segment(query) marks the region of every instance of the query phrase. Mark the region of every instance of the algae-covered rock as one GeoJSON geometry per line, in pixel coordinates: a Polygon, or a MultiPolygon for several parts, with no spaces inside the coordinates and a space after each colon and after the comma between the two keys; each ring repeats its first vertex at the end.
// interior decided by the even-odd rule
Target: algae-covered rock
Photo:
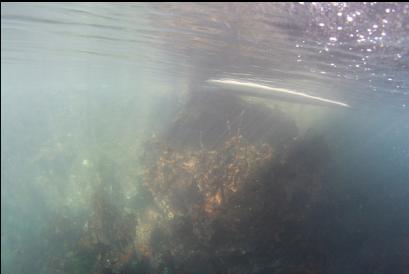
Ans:
{"type": "Polygon", "coordinates": [[[225,140],[233,135],[238,134],[251,143],[267,143],[273,145],[277,151],[290,144],[297,135],[297,128],[295,122],[284,113],[277,109],[272,109],[261,104],[251,103],[247,102],[236,96],[207,92],[192,94],[185,107],[170,126],[165,137],[169,145],[176,148],[181,148],[189,146],[195,148],[205,147],[210,148],[220,147],[225,141],[225,140]]]}
{"type": "Polygon", "coordinates": [[[302,231],[319,199],[322,185],[321,175],[329,156],[329,150],[324,138],[313,135],[297,136],[297,129],[294,122],[281,111],[244,101],[237,97],[215,94],[194,95],[164,136],[153,140],[146,148],[144,184],[151,194],[155,205],[139,223],[148,223],[151,229],[146,232],[151,240],[141,245],[141,250],[150,250],[146,254],[154,273],[161,273],[166,269],[172,273],[284,273],[318,271],[313,261],[309,266],[296,261],[284,262],[281,258],[296,257],[305,252],[316,252],[302,231]],[[288,254],[299,248],[299,254],[288,254]]]}

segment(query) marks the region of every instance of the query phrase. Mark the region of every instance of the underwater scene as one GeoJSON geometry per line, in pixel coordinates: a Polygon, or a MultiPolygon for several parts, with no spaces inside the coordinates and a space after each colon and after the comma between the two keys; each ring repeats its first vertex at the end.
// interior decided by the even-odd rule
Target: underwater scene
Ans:
{"type": "Polygon", "coordinates": [[[374,2],[190,3],[2,3],[1,8],[1,273],[10,274],[402,274],[409,273],[409,3],[374,2]]]}

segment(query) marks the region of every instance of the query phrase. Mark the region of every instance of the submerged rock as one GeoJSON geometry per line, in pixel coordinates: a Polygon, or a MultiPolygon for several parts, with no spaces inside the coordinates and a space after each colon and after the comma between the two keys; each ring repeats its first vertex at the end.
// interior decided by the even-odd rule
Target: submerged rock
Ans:
{"type": "Polygon", "coordinates": [[[243,100],[239,97],[231,95],[206,92],[208,93],[196,93],[192,94],[184,109],[170,126],[165,136],[167,143],[174,148],[184,148],[188,147],[199,148],[216,148],[221,146],[230,137],[237,134],[243,136],[243,138],[251,143],[267,143],[273,145],[277,151],[290,144],[298,134],[295,122],[280,110],[267,107],[261,104],[251,103],[243,100]]]}
{"type": "Polygon", "coordinates": [[[316,252],[302,231],[319,200],[322,183],[321,175],[329,156],[329,150],[324,138],[311,135],[297,138],[297,128],[293,120],[280,111],[256,104],[246,102],[237,97],[215,94],[195,94],[163,137],[153,141],[147,148],[147,155],[144,184],[153,197],[155,207],[150,209],[154,211],[156,218],[141,219],[141,223],[150,223],[150,242],[144,242],[143,249],[151,250],[147,256],[155,274],[167,269],[173,273],[301,273],[319,271],[315,261],[299,262],[296,258],[310,251],[316,252]],[[281,258],[295,258],[288,263],[281,258]]]}

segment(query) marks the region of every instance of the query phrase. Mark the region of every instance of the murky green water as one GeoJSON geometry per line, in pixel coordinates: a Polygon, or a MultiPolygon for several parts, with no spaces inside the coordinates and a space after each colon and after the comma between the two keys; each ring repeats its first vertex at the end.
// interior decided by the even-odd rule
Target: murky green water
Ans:
{"type": "Polygon", "coordinates": [[[409,238],[409,81],[409,5],[403,3],[47,3],[1,3],[1,271],[5,273],[258,273],[404,273],[408,270],[409,238]]]}

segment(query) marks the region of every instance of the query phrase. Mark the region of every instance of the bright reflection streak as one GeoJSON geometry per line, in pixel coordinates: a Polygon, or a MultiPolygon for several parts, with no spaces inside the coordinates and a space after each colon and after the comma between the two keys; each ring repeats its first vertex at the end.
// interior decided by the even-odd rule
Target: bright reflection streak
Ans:
{"type": "Polygon", "coordinates": [[[319,102],[323,103],[327,105],[336,105],[349,108],[350,106],[345,103],[324,98],[315,96],[309,95],[305,93],[294,91],[283,88],[279,88],[267,86],[250,82],[241,82],[236,80],[228,79],[221,79],[219,80],[209,80],[206,82],[225,88],[234,89],[234,88],[241,92],[245,92],[246,95],[252,95],[258,97],[281,98],[287,100],[293,100],[308,102],[315,103],[319,102]],[[268,93],[264,92],[266,91],[271,91],[268,93]],[[273,91],[275,93],[269,93],[273,91]],[[277,96],[279,94],[282,96],[277,96]]]}

